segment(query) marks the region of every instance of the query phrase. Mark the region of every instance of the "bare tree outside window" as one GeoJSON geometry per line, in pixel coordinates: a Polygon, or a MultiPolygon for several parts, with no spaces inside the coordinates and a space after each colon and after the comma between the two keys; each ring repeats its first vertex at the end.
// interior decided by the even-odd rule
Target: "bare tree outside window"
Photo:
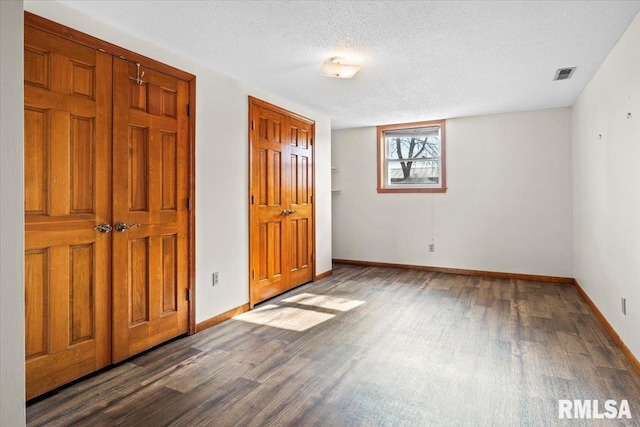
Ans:
{"type": "Polygon", "coordinates": [[[392,152],[398,160],[413,159],[419,160],[413,160],[401,161],[402,177],[391,177],[391,182],[412,182],[419,183],[420,179],[425,177],[432,181],[437,183],[438,179],[438,161],[433,159],[439,157],[439,148],[438,137],[397,137],[389,138],[393,148],[392,152]],[[417,168],[422,167],[422,173],[414,173],[412,177],[411,170],[415,163],[417,168]]]}

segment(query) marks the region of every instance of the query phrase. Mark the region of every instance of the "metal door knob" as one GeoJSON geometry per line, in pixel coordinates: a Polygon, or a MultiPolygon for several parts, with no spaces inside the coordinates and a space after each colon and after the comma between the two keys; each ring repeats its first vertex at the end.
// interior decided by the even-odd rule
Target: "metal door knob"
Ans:
{"type": "Polygon", "coordinates": [[[137,223],[130,225],[130,226],[123,222],[118,222],[115,227],[115,230],[119,232],[123,232],[135,227],[140,227],[140,225],[141,224],[137,223]]]}
{"type": "Polygon", "coordinates": [[[284,216],[292,215],[293,214],[297,212],[298,211],[292,211],[288,209],[284,209],[286,210],[283,210],[281,214],[284,216]]]}
{"type": "Polygon", "coordinates": [[[102,223],[93,227],[93,230],[96,230],[102,233],[108,233],[112,231],[112,227],[110,224],[106,223],[102,223]]]}

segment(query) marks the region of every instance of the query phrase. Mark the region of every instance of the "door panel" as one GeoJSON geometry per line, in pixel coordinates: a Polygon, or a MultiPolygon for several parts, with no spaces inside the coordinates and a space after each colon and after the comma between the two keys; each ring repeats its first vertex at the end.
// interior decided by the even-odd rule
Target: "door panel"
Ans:
{"type": "Polygon", "coordinates": [[[113,361],[117,362],[188,331],[188,220],[187,201],[189,194],[189,153],[187,108],[188,98],[188,86],[186,82],[146,68],[143,84],[137,84],[137,65],[118,59],[114,59],[114,158],[124,159],[113,164],[114,179],[113,218],[115,223],[121,222],[133,227],[125,231],[113,233],[113,361]]]}
{"type": "Polygon", "coordinates": [[[251,113],[255,124],[252,133],[254,143],[252,151],[255,161],[252,165],[253,186],[256,190],[253,201],[254,213],[251,227],[253,231],[251,236],[253,244],[252,263],[255,267],[255,285],[251,291],[251,300],[263,300],[279,294],[289,279],[283,267],[282,257],[284,246],[286,246],[286,235],[283,225],[282,211],[287,203],[286,196],[288,190],[287,186],[286,167],[283,162],[286,157],[286,147],[283,143],[286,117],[282,114],[265,109],[257,109],[251,113]]]}
{"type": "Polygon", "coordinates": [[[313,156],[312,143],[313,125],[291,117],[289,124],[289,142],[292,160],[291,197],[291,210],[296,212],[289,217],[292,224],[292,230],[296,230],[291,240],[291,247],[295,249],[295,256],[291,256],[291,287],[311,281],[313,277],[313,269],[311,258],[313,251],[313,206],[312,202],[313,190],[313,156]]]}
{"type": "Polygon", "coordinates": [[[25,86],[25,137],[25,303],[27,400],[72,380],[110,364],[110,282],[111,248],[109,236],[92,229],[96,225],[111,220],[111,56],[25,26],[25,86]]]}
{"type": "Polygon", "coordinates": [[[24,194],[26,215],[47,215],[49,211],[49,158],[50,154],[49,145],[49,130],[50,110],[31,108],[25,105],[24,118],[24,134],[25,144],[24,161],[25,185],[24,194]]]}
{"type": "Polygon", "coordinates": [[[313,249],[313,158],[312,153],[313,123],[299,119],[284,111],[252,98],[250,104],[251,187],[250,228],[250,259],[251,263],[250,300],[251,306],[313,279],[312,255],[313,249]]]}

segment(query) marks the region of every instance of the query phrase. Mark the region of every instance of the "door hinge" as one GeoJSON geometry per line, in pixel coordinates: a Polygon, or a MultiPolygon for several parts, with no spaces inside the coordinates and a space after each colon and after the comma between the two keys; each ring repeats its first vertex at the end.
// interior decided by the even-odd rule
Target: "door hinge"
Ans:
{"type": "Polygon", "coordinates": [[[188,199],[187,197],[187,208],[190,212],[192,209],[192,204],[190,196],[188,199]]]}
{"type": "Polygon", "coordinates": [[[255,279],[255,270],[252,270],[251,276],[252,274],[252,279],[255,279]]]}
{"type": "Polygon", "coordinates": [[[191,301],[191,288],[187,288],[186,297],[187,301],[191,301]]]}
{"type": "Polygon", "coordinates": [[[313,145],[313,138],[310,138],[310,145],[313,145]]]}
{"type": "Polygon", "coordinates": [[[315,253],[312,253],[311,256],[311,260],[314,261],[315,261],[315,253]]]}
{"type": "Polygon", "coordinates": [[[255,204],[255,196],[253,195],[251,195],[251,203],[252,205],[255,204]]]}
{"type": "Polygon", "coordinates": [[[190,104],[187,104],[187,116],[190,116],[190,104]]]}
{"type": "Polygon", "coordinates": [[[313,203],[313,195],[311,195],[310,198],[310,202],[313,203]]]}
{"type": "Polygon", "coordinates": [[[253,119],[251,122],[251,129],[254,130],[255,128],[255,122],[253,119]]]}

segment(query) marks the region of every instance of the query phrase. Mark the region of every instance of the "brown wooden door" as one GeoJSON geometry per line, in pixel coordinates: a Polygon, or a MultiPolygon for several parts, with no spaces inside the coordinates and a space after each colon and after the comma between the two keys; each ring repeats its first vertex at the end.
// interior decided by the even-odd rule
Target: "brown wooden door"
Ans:
{"type": "Polygon", "coordinates": [[[115,161],[113,167],[113,222],[113,362],[119,361],[188,331],[188,239],[189,155],[188,82],[142,67],[140,71],[144,71],[143,83],[139,84],[135,79],[138,74],[137,64],[114,58],[114,103],[113,148],[115,161]],[[118,223],[126,224],[130,229],[118,231],[118,223]]]}
{"type": "Polygon", "coordinates": [[[49,31],[25,25],[24,75],[25,223],[25,285],[26,399],[32,398],[188,331],[189,319],[188,295],[190,263],[190,214],[187,209],[190,190],[191,140],[187,110],[190,82],[145,68],[144,82],[140,86],[135,80],[138,71],[136,65],[56,35],[74,34],[87,43],[93,39],[27,14],[28,21],[49,31]],[[119,222],[135,227],[117,232],[119,222]]]}
{"type": "Polygon", "coordinates": [[[313,277],[313,250],[314,246],[313,219],[313,161],[312,144],[314,129],[313,124],[290,116],[287,122],[288,132],[290,181],[289,202],[291,214],[285,218],[285,223],[290,233],[288,241],[290,281],[289,288],[311,281],[313,277]]]}
{"type": "Polygon", "coordinates": [[[313,138],[314,122],[250,97],[250,255],[250,302],[251,306],[313,279],[313,138]]]}
{"type": "Polygon", "coordinates": [[[111,237],[92,228],[98,224],[111,222],[111,137],[112,61],[111,56],[26,26],[25,31],[24,70],[25,244],[26,398],[30,398],[110,364],[110,320],[111,298],[110,287],[111,237]]]}

